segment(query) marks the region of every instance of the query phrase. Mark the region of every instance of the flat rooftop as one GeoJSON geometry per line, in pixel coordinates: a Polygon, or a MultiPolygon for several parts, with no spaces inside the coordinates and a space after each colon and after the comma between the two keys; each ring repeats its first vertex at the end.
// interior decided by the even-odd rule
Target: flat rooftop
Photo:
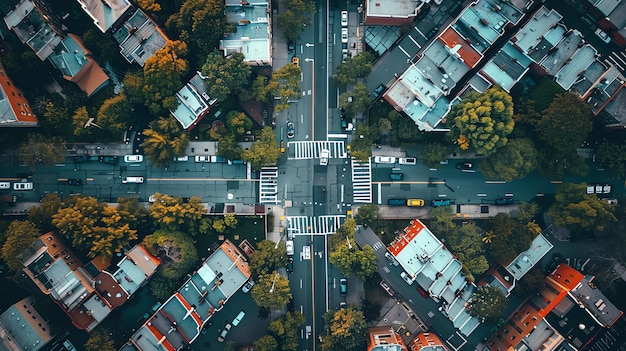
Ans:
{"type": "Polygon", "coordinates": [[[103,34],[114,25],[132,6],[128,0],[78,0],[78,2],[86,13],[92,18],[94,23],[103,34]]]}
{"type": "Polygon", "coordinates": [[[398,18],[405,18],[413,16],[416,16],[422,0],[366,0],[366,16],[398,18]]]}
{"type": "MultiPolygon", "coordinates": [[[[549,10],[543,5],[535,14],[529,22],[512,37],[511,42],[523,52],[529,54],[536,47],[547,32],[561,21],[562,15],[553,9],[549,10]]],[[[552,45],[557,44],[554,41],[552,45]]]]}
{"type": "Polygon", "coordinates": [[[553,245],[547,240],[543,234],[539,234],[531,243],[530,247],[526,251],[522,252],[505,268],[514,276],[516,280],[519,280],[535,265],[553,248],[553,245]]]}

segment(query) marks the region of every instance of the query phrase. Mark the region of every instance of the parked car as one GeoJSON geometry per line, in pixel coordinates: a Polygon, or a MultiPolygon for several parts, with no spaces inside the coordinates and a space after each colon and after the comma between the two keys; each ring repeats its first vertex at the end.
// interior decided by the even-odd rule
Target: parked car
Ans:
{"type": "Polygon", "coordinates": [[[223,329],[218,337],[218,342],[224,342],[225,338],[232,326],[230,323],[227,323],[224,327],[224,329],[223,329]]]}
{"type": "Polygon", "coordinates": [[[199,155],[195,156],[195,162],[199,163],[204,162],[210,162],[210,156],[208,155],[199,155]]]}
{"type": "Polygon", "coordinates": [[[407,199],[389,199],[388,201],[388,205],[391,206],[406,206],[407,204],[407,199]]]}
{"type": "Polygon", "coordinates": [[[612,189],[611,185],[607,184],[589,184],[587,187],[587,194],[594,194],[592,193],[599,194],[606,194],[610,193],[612,189]]]}
{"type": "Polygon", "coordinates": [[[495,202],[496,205],[503,205],[512,204],[514,203],[514,199],[511,197],[508,197],[504,198],[496,199],[495,202]]]}
{"type": "Polygon", "coordinates": [[[0,182],[0,188],[1,190],[10,189],[11,187],[11,183],[9,182],[0,182]]]}
{"type": "Polygon", "coordinates": [[[17,182],[13,184],[13,190],[18,191],[33,190],[34,187],[32,182],[17,182]]]}
{"type": "Polygon", "coordinates": [[[424,200],[422,199],[408,199],[406,202],[406,206],[413,207],[419,207],[424,206],[424,200]]]}
{"type": "Polygon", "coordinates": [[[255,284],[253,280],[248,280],[244,285],[242,289],[242,292],[247,293],[250,291],[255,284]]]}
{"type": "Polygon", "coordinates": [[[617,206],[618,204],[618,200],[614,198],[609,198],[605,199],[609,204],[613,206],[617,206]]]}
{"type": "Polygon", "coordinates": [[[399,181],[403,180],[403,173],[391,173],[390,175],[390,179],[393,181],[399,181]]]}
{"type": "Polygon", "coordinates": [[[239,313],[234,319],[232,323],[233,326],[238,326],[239,324],[245,316],[245,312],[244,311],[240,311],[239,313]]]}
{"type": "Polygon", "coordinates": [[[456,164],[456,168],[458,169],[467,170],[472,170],[473,168],[473,163],[471,162],[459,162],[456,164]]]}
{"type": "Polygon", "coordinates": [[[288,240],[285,242],[286,248],[286,254],[289,256],[293,256],[294,254],[294,244],[292,240],[288,240]]]}
{"type": "Polygon", "coordinates": [[[375,156],[374,159],[374,163],[381,164],[393,164],[396,162],[396,158],[392,156],[375,156]]]}
{"type": "Polygon", "coordinates": [[[391,265],[397,266],[400,264],[397,261],[390,252],[386,251],[384,255],[385,255],[386,258],[391,265]]]}
{"type": "Polygon", "coordinates": [[[340,281],[340,292],[341,296],[346,296],[347,294],[348,289],[347,286],[347,279],[343,278],[341,278],[340,281]]]}
{"type": "Polygon", "coordinates": [[[287,137],[289,138],[293,138],[295,135],[295,131],[294,124],[292,121],[288,121],[287,124],[287,137]]]}
{"type": "Polygon", "coordinates": [[[124,157],[124,161],[128,163],[141,162],[143,161],[143,156],[141,155],[125,155],[124,157]]]}
{"type": "Polygon", "coordinates": [[[611,41],[611,37],[605,32],[600,28],[596,28],[595,33],[603,42],[608,43],[611,41]]]}
{"type": "Polygon", "coordinates": [[[423,287],[418,286],[416,289],[421,296],[425,298],[429,298],[429,293],[422,288],[423,287]]]}
{"type": "Polygon", "coordinates": [[[74,156],[74,162],[77,163],[87,162],[91,160],[91,157],[87,155],[80,155],[78,156],[74,156]]]}
{"type": "Polygon", "coordinates": [[[98,159],[99,162],[103,163],[116,164],[117,162],[117,156],[99,156],[98,159]]]}
{"type": "Polygon", "coordinates": [[[348,25],[348,12],[346,11],[341,11],[341,26],[343,27],[347,27],[348,25]]]}
{"type": "Polygon", "coordinates": [[[144,178],[139,176],[128,176],[130,177],[126,177],[122,178],[122,183],[126,184],[127,183],[138,183],[140,184],[144,182],[144,178]]]}
{"type": "Polygon", "coordinates": [[[78,186],[82,185],[82,179],[67,179],[67,184],[69,185],[78,186]]]}
{"type": "Polygon", "coordinates": [[[293,257],[288,257],[287,262],[286,269],[288,273],[292,273],[293,271],[293,257]]]}
{"type": "Polygon", "coordinates": [[[188,161],[189,157],[187,156],[176,156],[175,158],[174,156],[174,161],[181,162],[188,161]]]}
{"type": "Polygon", "coordinates": [[[386,291],[388,295],[392,297],[394,296],[394,292],[393,291],[389,286],[388,284],[387,284],[383,281],[381,281],[380,284],[381,287],[386,291]]]}
{"type": "Polygon", "coordinates": [[[400,275],[403,280],[409,285],[412,285],[414,281],[406,272],[402,272],[400,275]]]}
{"type": "Polygon", "coordinates": [[[398,159],[398,163],[402,165],[415,165],[416,163],[416,158],[408,157],[404,158],[400,158],[398,159]]]}
{"type": "Polygon", "coordinates": [[[342,28],[341,33],[341,42],[344,43],[348,43],[348,29],[346,28],[342,28]]]}
{"type": "Polygon", "coordinates": [[[431,205],[434,207],[439,207],[450,206],[451,202],[450,200],[446,199],[434,199],[436,200],[432,200],[431,205]]]}

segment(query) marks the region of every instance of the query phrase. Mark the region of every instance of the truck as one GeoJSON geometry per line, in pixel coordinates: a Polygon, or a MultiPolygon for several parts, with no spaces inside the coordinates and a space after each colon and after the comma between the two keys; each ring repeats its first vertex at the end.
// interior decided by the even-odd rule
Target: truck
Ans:
{"type": "Polygon", "coordinates": [[[329,154],[329,150],[325,149],[322,149],[320,152],[320,165],[323,166],[327,166],[328,164],[329,154]]]}

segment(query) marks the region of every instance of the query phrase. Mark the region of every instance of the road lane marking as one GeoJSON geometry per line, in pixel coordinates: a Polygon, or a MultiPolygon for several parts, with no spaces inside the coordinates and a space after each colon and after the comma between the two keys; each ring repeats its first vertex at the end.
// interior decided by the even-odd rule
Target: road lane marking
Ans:
{"type": "Polygon", "coordinates": [[[396,46],[409,58],[412,56],[408,54],[408,52],[403,49],[400,45],[396,46]]]}
{"type": "Polygon", "coordinates": [[[379,182],[372,182],[372,184],[379,184],[383,185],[388,184],[414,184],[423,185],[432,184],[443,185],[446,183],[442,181],[435,181],[431,182],[427,181],[381,181],[379,182]]]}
{"type": "Polygon", "coordinates": [[[231,179],[225,178],[146,178],[146,181],[172,181],[176,182],[187,181],[242,181],[255,182],[259,182],[259,179],[255,179],[235,178],[231,179]]]}

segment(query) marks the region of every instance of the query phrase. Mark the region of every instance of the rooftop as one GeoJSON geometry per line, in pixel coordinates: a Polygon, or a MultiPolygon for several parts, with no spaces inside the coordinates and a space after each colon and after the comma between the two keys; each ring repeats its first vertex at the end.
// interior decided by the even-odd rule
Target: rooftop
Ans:
{"type": "MultiPolygon", "coordinates": [[[[559,23],[563,16],[553,9],[549,9],[544,6],[542,6],[533,16],[531,20],[512,37],[510,41],[524,53],[529,54],[533,51],[542,40],[548,31],[556,27],[557,23],[559,23]]],[[[556,41],[550,44],[555,45],[556,41]]],[[[536,58],[535,61],[539,61],[536,58]]],[[[543,44],[540,48],[544,46],[543,44]]]]}
{"type": "Polygon", "coordinates": [[[602,327],[611,327],[618,319],[622,317],[623,313],[610,301],[606,297],[593,283],[594,276],[585,276],[581,284],[572,291],[572,295],[575,296],[578,301],[602,327]]]}
{"type": "Polygon", "coordinates": [[[60,43],[62,38],[49,23],[45,20],[43,16],[31,0],[22,0],[17,5],[13,11],[6,15],[4,19],[9,29],[14,31],[22,43],[27,44],[36,54],[42,61],[48,58],[56,46],[60,43]]]}
{"type": "Polygon", "coordinates": [[[413,340],[410,345],[412,351],[447,351],[449,350],[437,335],[433,333],[419,333],[413,340]]]}
{"type": "Polygon", "coordinates": [[[94,23],[103,33],[110,29],[132,6],[128,0],[77,0],[85,12],[93,19],[94,23]]]}
{"type": "Polygon", "coordinates": [[[602,329],[596,322],[584,309],[578,307],[575,301],[569,296],[563,299],[559,305],[554,310],[554,311],[545,317],[548,323],[562,335],[569,344],[580,350],[596,336],[602,329]]]}
{"type": "Polygon", "coordinates": [[[0,64],[0,126],[5,127],[13,127],[11,126],[22,127],[31,126],[33,127],[38,125],[38,119],[32,111],[28,102],[21,91],[17,88],[6,74],[4,69],[0,64]]]}
{"type": "Polygon", "coordinates": [[[419,9],[420,9],[423,2],[422,0],[368,0],[365,2],[366,10],[366,16],[393,18],[407,18],[416,16],[419,9]]]}
{"type": "Polygon", "coordinates": [[[185,130],[188,130],[194,127],[210,109],[211,106],[216,103],[216,100],[211,98],[208,94],[208,90],[204,78],[203,80],[199,72],[195,75],[194,75],[188,83],[180,89],[176,95],[179,103],[177,108],[175,111],[171,111],[172,115],[176,118],[185,130]]]}
{"type": "Polygon", "coordinates": [[[12,305],[0,315],[0,334],[2,334],[0,341],[0,350],[16,350],[14,349],[37,351],[47,344],[53,337],[50,333],[50,329],[47,322],[43,319],[35,309],[33,305],[33,298],[27,297],[12,305]]]}
{"type": "Polygon", "coordinates": [[[239,3],[234,6],[226,6],[226,17],[229,22],[235,24],[232,32],[227,35],[220,43],[220,49],[223,50],[225,57],[234,52],[239,52],[244,55],[244,59],[248,64],[258,66],[271,65],[271,39],[269,22],[268,5],[267,1],[262,1],[244,7],[239,3]]]}
{"type": "Polygon", "coordinates": [[[530,247],[525,251],[520,253],[506,268],[514,276],[516,280],[519,280],[547,254],[554,246],[547,240],[543,234],[539,234],[531,243],[530,247]]]}
{"type": "Polygon", "coordinates": [[[404,343],[401,337],[395,331],[393,327],[389,326],[382,326],[378,327],[368,328],[368,351],[407,351],[406,345],[404,343]]]}
{"type": "Polygon", "coordinates": [[[159,259],[151,255],[141,245],[137,245],[127,252],[126,252],[125,256],[117,265],[119,268],[114,274],[115,279],[117,280],[123,289],[128,295],[132,295],[146,281],[153,275],[160,263],[159,259]]]}
{"type": "Polygon", "coordinates": [[[499,52],[495,55],[485,64],[481,70],[481,74],[486,76],[490,81],[495,82],[501,86],[505,91],[509,92],[514,85],[523,77],[528,70],[532,60],[512,46],[510,43],[506,43],[499,52]]]}
{"type": "Polygon", "coordinates": [[[168,38],[160,29],[157,24],[148,17],[143,11],[138,9],[122,26],[113,33],[113,36],[118,43],[121,49],[120,54],[130,63],[137,62],[142,68],[147,59],[153,56],[159,50],[165,47],[168,38]]]}

